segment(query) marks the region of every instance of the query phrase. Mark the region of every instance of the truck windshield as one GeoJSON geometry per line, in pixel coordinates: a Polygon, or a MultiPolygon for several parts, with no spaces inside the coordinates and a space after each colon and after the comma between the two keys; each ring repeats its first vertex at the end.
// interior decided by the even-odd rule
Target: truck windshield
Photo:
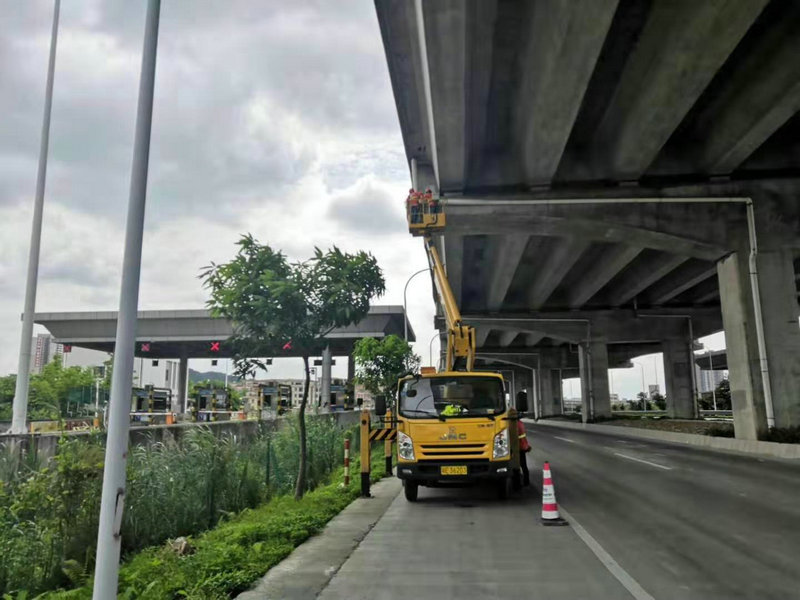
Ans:
{"type": "Polygon", "coordinates": [[[493,377],[471,376],[467,377],[451,376],[414,379],[404,381],[400,391],[399,404],[401,414],[409,418],[471,417],[501,414],[506,408],[501,380],[493,377]]]}

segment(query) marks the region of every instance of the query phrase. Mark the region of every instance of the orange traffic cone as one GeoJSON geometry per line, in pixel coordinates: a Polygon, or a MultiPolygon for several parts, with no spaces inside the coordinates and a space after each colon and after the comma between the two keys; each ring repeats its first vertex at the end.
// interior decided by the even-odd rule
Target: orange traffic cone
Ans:
{"type": "Polygon", "coordinates": [[[543,468],[542,506],[541,520],[543,525],[567,525],[566,521],[560,517],[553,484],[550,469],[549,462],[545,462],[543,468]]]}

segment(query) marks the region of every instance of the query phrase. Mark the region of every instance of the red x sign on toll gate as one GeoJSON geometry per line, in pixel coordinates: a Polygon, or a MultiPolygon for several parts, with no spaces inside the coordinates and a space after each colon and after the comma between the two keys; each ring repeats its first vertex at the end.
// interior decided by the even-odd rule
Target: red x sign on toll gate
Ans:
{"type": "Polygon", "coordinates": [[[210,349],[210,351],[215,352],[219,352],[220,350],[220,342],[211,342],[210,349]]]}
{"type": "Polygon", "coordinates": [[[142,343],[140,349],[143,352],[149,352],[150,350],[150,343],[142,343]]]}

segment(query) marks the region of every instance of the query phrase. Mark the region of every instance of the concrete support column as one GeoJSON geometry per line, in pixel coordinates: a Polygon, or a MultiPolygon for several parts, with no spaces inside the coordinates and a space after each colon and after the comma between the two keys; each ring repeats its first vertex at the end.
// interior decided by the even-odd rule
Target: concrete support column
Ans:
{"type": "Polygon", "coordinates": [[[551,372],[551,392],[553,399],[553,405],[554,415],[559,415],[563,414],[563,390],[561,369],[553,369],[551,372]]]}
{"type": "Polygon", "coordinates": [[[348,357],[347,368],[347,378],[348,382],[353,382],[355,375],[355,363],[353,355],[349,353],[348,357]]]}
{"type": "Polygon", "coordinates": [[[579,345],[579,366],[581,383],[582,403],[582,422],[589,422],[598,418],[607,418],[611,416],[608,368],[608,356],[607,347],[605,341],[600,341],[579,345]]]}
{"type": "Polygon", "coordinates": [[[661,344],[663,355],[666,390],[666,407],[668,416],[672,418],[691,419],[695,417],[692,379],[691,371],[693,358],[690,356],[688,340],[666,340],[661,344]]]}
{"type": "Polygon", "coordinates": [[[322,377],[320,397],[320,406],[327,406],[330,402],[332,358],[331,352],[329,347],[326,347],[322,354],[322,377]]]}
{"type": "Polygon", "coordinates": [[[541,376],[541,387],[542,393],[541,416],[545,417],[561,415],[561,380],[559,371],[544,368],[540,370],[541,376]]]}
{"type": "MultiPolygon", "coordinates": [[[[749,277],[748,255],[744,252],[735,252],[718,263],[718,273],[723,321],[726,337],[729,378],[734,415],[734,423],[737,439],[757,439],[766,432],[767,426],[755,323],[755,315],[749,277]]],[[[791,250],[759,252],[758,265],[764,332],[776,427],[800,425],[800,328],[798,324],[798,309],[791,250]]]]}
{"type": "Polygon", "coordinates": [[[188,355],[184,352],[179,359],[178,382],[177,405],[177,412],[182,414],[186,412],[187,406],[188,366],[188,355]]]}

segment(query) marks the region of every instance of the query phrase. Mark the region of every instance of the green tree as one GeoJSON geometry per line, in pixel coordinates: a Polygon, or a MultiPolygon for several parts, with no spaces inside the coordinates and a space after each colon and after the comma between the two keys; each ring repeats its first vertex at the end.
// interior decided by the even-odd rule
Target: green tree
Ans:
{"type": "Polygon", "coordinates": [[[659,393],[655,393],[652,397],[652,401],[655,406],[658,410],[666,410],[666,397],[659,393]]]}
{"type": "Polygon", "coordinates": [[[310,380],[309,357],[321,353],[326,344],[325,336],[336,328],[355,324],[367,315],[371,298],[384,294],[385,281],[375,258],[367,252],[345,253],[335,247],[325,252],[316,247],[312,259],[291,264],[282,253],[262,244],[249,234],[240,237],[236,256],[229,262],[217,265],[213,263],[202,271],[200,276],[210,293],[208,305],[214,315],[231,319],[235,333],[230,340],[234,350],[234,361],[237,374],[244,376],[267,367],[262,357],[279,356],[289,350],[302,355],[305,375],[305,384],[298,415],[299,447],[299,463],[294,496],[299,499],[305,491],[307,452],[305,415],[310,380]]]}
{"type": "Polygon", "coordinates": [[[61,357],[57,357],[43,367],[41,373],[31,376],[30,393],[31,418],[35,417],[52,419],[66,416],[71,391],[93,387],[95,378],[93,370],[89,368],[73,367],[63,368],[61,357]]]}
{"type": "Polygon", "coordinates": [[[12,374],[0,378],[0,420],[11,420],[12,416],[12,408],[16,382],[16,375],[12,374]]]}
{"type": "Polygon", "coordinates": [[[392,396],[397,387],[398,380],[405,372],[416,372],[419,368],[421,360],[419,356],[413,353],[412,347],[404,340],[395,335],[389,335],[379,340],[374,338],[361,338],[355,345],[353,355],[356,366],[356,382],[362,384],[372,394],[379,395],[392,396]]]}

